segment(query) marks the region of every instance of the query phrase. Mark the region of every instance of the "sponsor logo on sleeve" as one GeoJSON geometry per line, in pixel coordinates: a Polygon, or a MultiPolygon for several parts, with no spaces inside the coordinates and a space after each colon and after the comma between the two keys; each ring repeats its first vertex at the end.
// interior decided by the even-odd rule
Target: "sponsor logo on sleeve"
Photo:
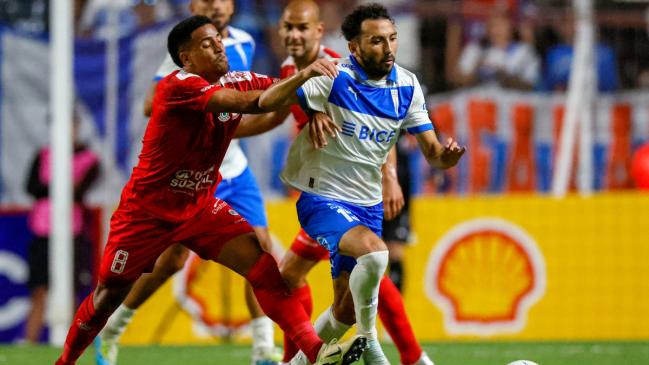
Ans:
{"type": "Polygon", "coordinates": [[[201,92],[205,92],[210,89],[216,86],[215,84],[211,85],[205,87],[201,89],[201,92]]]}

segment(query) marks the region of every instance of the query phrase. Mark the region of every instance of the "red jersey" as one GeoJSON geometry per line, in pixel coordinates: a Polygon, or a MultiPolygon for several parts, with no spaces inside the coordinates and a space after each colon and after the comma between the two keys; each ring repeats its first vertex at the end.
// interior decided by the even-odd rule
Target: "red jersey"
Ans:
{"type": "MultiPolygon", "coordinates": [[[[293,56],[289,56],[284,62],[281,67],[280,76],[281,79],[287,78],[296,74],[297,70],[293,56]]],[[[293,115],[297,123],[297,127],[298,131],[302,129],[309,121],[309,119],[303,111],[299,105],[294,105],[290,107],[290,108],[293,115]]],[[[330,60],[341,58],[337,53],[321,45],[317,58],[318,59],[324,58],[330,60]]]]}
{"type": "Polygon", "coordinates": [[[234,113],[222,113],[218,115],[205,112],[206,105],[214,92],[224,87],[244,91],[266,89],[275,81],[267,76],[246,72],[229,72],[221,78],[218,84],[211,85],[199,76],[180,70],[172,73],[159,82],[153,102],[152,114],[143,139],[143,146],[139,161],[122,193],[121,202],[134,206],[138,209],[156,218],[173,222],[181,222],[191,218],[203,209],[212,197],[221,177],[218,171],[234,133],[240,122],[242,115],[234,113]]]}

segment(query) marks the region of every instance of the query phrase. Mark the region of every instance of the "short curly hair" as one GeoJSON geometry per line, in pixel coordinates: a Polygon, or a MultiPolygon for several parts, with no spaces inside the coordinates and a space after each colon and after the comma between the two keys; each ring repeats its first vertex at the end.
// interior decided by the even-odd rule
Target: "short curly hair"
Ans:
{"type": "Polygon", "coordinates": [[[183,64],[179,56],[180,50],[183,46],[191,41],[192,34],[195,30],[200,28],[205,25],[212,24],[209,18],[205,16],[196,15],[186,19],[177,24],[171,31],[168,36],[167,49],[173,61],[177,66],[182,68],[183,64]]]}
{"type": "Polygon", "coordinates": [[[347,41],[351,41],[357,38],[361,33],[361,27],[364,20],[374,20],[385,19],[390,20],[394,25],[394,21],[390,16],[388,10],[383,6],[373,2],[372,4],[362,5],[356,8],[353,12],[346,16],[341,27],[342,33],[347,41]]]}

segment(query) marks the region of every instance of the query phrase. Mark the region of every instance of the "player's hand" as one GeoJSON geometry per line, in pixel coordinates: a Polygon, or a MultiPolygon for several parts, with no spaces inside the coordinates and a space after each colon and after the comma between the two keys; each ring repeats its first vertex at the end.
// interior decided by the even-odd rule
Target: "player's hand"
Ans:
{"type": "Polygon", "coordinates": [[[404,197],[396,175],[396,171],[393,167],[391,170],[383,174],[383,197],[384,219],[389,220],[394,219],[401,211],[405,203],[404,197]]]}
{"type": "Polygon", "coordinates": [[[338,60],[318,59],[306,68],[303,70],[308,78],[316,77],[321,76],[328,76],[333,80],[338,76],[339,72],[336,66],[338,64],[338,60]]]}
{"type": "Polygon", "coordinates": [[[446,144],[443,148],[439,156],[439,160],[446,168],[450,168],[454,166],[458,163],[462,156],[466,151],[466,147],[460,148],[456,141],[449,137],[446,144]]]}
{"type": "Polygon", "coordinates": [[[309,134],[313,143],[314,149],[318,149],[327,145],[326,137],[325,133],[329,134],[332,138],[336,138],[335,130],[342,133],[342,128],[335,123],[328,115],[320,112],[314,112],[310,117],[309,130],[309,134]]]}

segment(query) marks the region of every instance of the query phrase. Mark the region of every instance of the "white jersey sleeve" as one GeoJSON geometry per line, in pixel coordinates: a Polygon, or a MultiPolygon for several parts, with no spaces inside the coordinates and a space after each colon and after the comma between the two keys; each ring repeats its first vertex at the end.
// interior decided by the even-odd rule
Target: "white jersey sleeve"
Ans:
{"type": "Polygon", "coordinates": [[[402,122],[402,128],[407,130],[409,133],[414,134],[420,133],[425,131],[433,129],[433,127],[429,117],[429,113],[426,107],[425,99],[419,82],[418,82],[415,77],[414,84],[413,96],[405,117],[402,122]]]}
{"type": "Polygon", "coordinates": [[[169,54],[167,54],[164,60],[158,69],[155,75],[154,80],[155,81],[159,81],[173,72],[180,69],[173,61],[173,60],[169,54]]]}
{"type": "Polygon", "coordinates": [[[327,76],[322,76],[318,77],[312,78],[302,85],[302,86],[297,92],[301,107],[305,110],[309,109],[326,113],[326,108],[333,84],[334,80],[333,80],[327,76]]]}

